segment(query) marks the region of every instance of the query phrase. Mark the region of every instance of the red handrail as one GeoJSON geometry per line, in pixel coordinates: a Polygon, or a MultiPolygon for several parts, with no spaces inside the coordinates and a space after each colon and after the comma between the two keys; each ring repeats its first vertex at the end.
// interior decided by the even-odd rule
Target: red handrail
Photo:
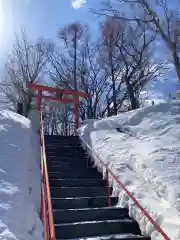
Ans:
{"type": "MultiPolygon", "coordinates": [[[[147,218],[155,228],[163,237],[164,239],[169,240],[171,239],[167,236],[167,235],[161,228],[154,220],[149,214],[141,205],[139,202],[132,194],[121,182],[112,171],[113,170],[110,170],[99,156],[88,144],[82,137],[78,135],[81,140],[86,146],[96,157],[101,163],[105,168],[106,170],[107,184],[109,184],[109,177],[108,179],[109,173],[119,185],[127,194],[139,209],[140,209],[144,216],[148,217],[147,218]]],[[[110,207],[110,194],[108,193],[107,192],[108,204],[110,207]]]]}
{"type": "Polygon", "coordinates": [[[41,198],[41,214],[44,225],[44,240],[54,240],[56,239],[55,234],[54,224],[53,217],[52,209],[51,196],[50,191],[48,174],[46,157],[45,148],[45,144],[43,126],[43,121],[42,112],[40,112],[40,132],[41,152],[41,171],[42,175],[41,198]]]}

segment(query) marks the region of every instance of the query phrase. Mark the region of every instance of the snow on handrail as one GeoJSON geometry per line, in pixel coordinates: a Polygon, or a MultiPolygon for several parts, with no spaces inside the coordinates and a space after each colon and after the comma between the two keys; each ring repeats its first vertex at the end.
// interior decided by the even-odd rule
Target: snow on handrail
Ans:
{"type": "Polygon", "coordinates": [[[56,239],[55,234],[54,223],[53,218],[52,207],[50,190],[49,183],[49,179],[48,174],[46,157],[45,148],[45,144],[43,126],[43,121],[42,112],[40,112],[40,126],[41,142],[42,160],[42,183],[42,209],[43,213],[44,231],[44,239],[47,240],[45,239],[49,240],[49,236],[50,238],[50,240],[54,240],[56,239]],[[47,210],[49,211],[46,211],[46,198],[47,200],[47,210]],[[44,186],[46,190],[46,195],[44,191],[44,190],[44,186]],[[48,213],[48,217],[47,215],[48,213]],[[49,235],[50,233],[50,237],[49,235]]]}
{"type": "Polygon", "coordinates": [[[147,217],[147,218],[155,228],[163,237],[164,239],[169,240],[171,239],[167,236],[167,235],[162,229],[154,220],[149,214],[141,205],[139,202],[132,194],[122,183],[116,176],[112,171],[112,170],[109,169],[104,162],[100,157],[88,144],[78,133],[77,134],[82,142],[85,144],[86,148],[90,150],[105,168],[108,173],[109,171],[109,173],[119,185],[127,194],[138,208],[139,208],[145,217],[147,217]]]}

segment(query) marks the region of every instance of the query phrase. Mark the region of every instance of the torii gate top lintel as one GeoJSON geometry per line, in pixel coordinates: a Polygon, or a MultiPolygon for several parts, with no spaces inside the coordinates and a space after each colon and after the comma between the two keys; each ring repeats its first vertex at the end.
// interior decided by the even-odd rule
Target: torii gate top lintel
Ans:
{"type": "Polygon", "coordinates": [[[88,96],[88,94],[86,93],[73,90],[68,89],[64,89],[58,88],[42,85],[37,84],[33,83],[28,83],[27,86],[28,89],[36,90],[41,91],[53,92],[62,93],[69,95],[81,97],[87,98],[88,96]]]}
{"type": "Polygon", "coordinates": [[[28,89],[37,90],[38,92],[38,94],[34,95],[36,98],[36,107],[39,111],[40,110],[41,102],[43,95],[42,96],[43,91],[48,92],[52,92],[50,93],[56,92],[54,93],[59,93],[67,95],[71,95],[73,97],[72,101],[70,98],[62,99],[51,96],[45,97],[51,100],[53,100],[63,102],[72,102],[74,103],[75,127],[76,129],[79,128],[79,97],[87,98],[89,96],[86,93],[72,90],[68,89],[63,89],[51,87],[49,86],[41,85],[33,83],[28,83],[27,86],[28,89]]]}

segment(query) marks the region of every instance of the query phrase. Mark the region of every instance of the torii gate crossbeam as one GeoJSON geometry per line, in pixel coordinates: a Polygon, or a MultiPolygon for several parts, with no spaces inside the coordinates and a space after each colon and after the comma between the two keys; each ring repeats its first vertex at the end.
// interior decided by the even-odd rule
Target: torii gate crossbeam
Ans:
{"type": "Polygon", "coordinates": [[[82,102],[79,102],[79,97],[87,98],[88,96],[89,95],[85,93],[67,89],[63,89],[46,86],[33,83],[28,83],[27,86],[28,89],[30,89],[38,91],[38,93],[32,96],[36,97],[36,106],[37,110],[40,110],[41,108],[41,104],[42,98],[46,98],[47,99],[66,103],[71,102],[75,103],[74,104],[74,111],[75,125],[75,129],[78,129],[79,127],[79,104],[82,104],[82,102]],[[74,99],[68,98],[63,98],[63,99],[53,96],[43,96],[43,92],[58,93],[59,93],[72,96],[73,98],[74,99]]]}

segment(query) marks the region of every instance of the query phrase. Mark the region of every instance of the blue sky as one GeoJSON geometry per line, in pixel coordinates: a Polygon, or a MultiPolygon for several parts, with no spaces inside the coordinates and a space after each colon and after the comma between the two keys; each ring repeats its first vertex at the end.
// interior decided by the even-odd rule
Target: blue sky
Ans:
{"type": "Polygon", "coordinates": [[[34,38],[40,37],[51,38],[55,39],[57,30],[66,24],[76,21],[80,21],[85,23],[89,23],[93,30],[93,34],[96,34],[97,30],[97,19],[90,13],[89,8],[92,7],[97,7],[96,1],[92,0],[87,1],[83,0],[24,0],[0,0],[0,36],[4,38],[0,40],[0,50],[5,50],[9,49],[14,37],[14,33],[19,31],[21,26],[25,27],[29,37],[34,38]]]}
{"type": "MultiPolygon", "coordinates": [[[[80,21],[84,23],[88,23],[90,27],[91,31],[91,35],[95,37],[97,36],[99,26],[97,17],[93,16],[93,14],[88,10],[91,8],[100,8],[100,0],[33,0],[0,0],[0,66],[1,68],[8,53],[11,49],[15,37],[15,33],[19,32],[21,27],[25,27],[27,33],[30,39],[35,39],[39,37],[49,38],[53,39],[57,39],[56,34],[58,29],[62,27],[66,24],[76,21],[80,21]]],[[[157,97],[167,95],[167,92],[174,90],[176,83],[176,76],[174,70],[169,72],[166,76],[166,84],[160,81],[150,85],[152,92],[156,91],[157,97]]]]}

